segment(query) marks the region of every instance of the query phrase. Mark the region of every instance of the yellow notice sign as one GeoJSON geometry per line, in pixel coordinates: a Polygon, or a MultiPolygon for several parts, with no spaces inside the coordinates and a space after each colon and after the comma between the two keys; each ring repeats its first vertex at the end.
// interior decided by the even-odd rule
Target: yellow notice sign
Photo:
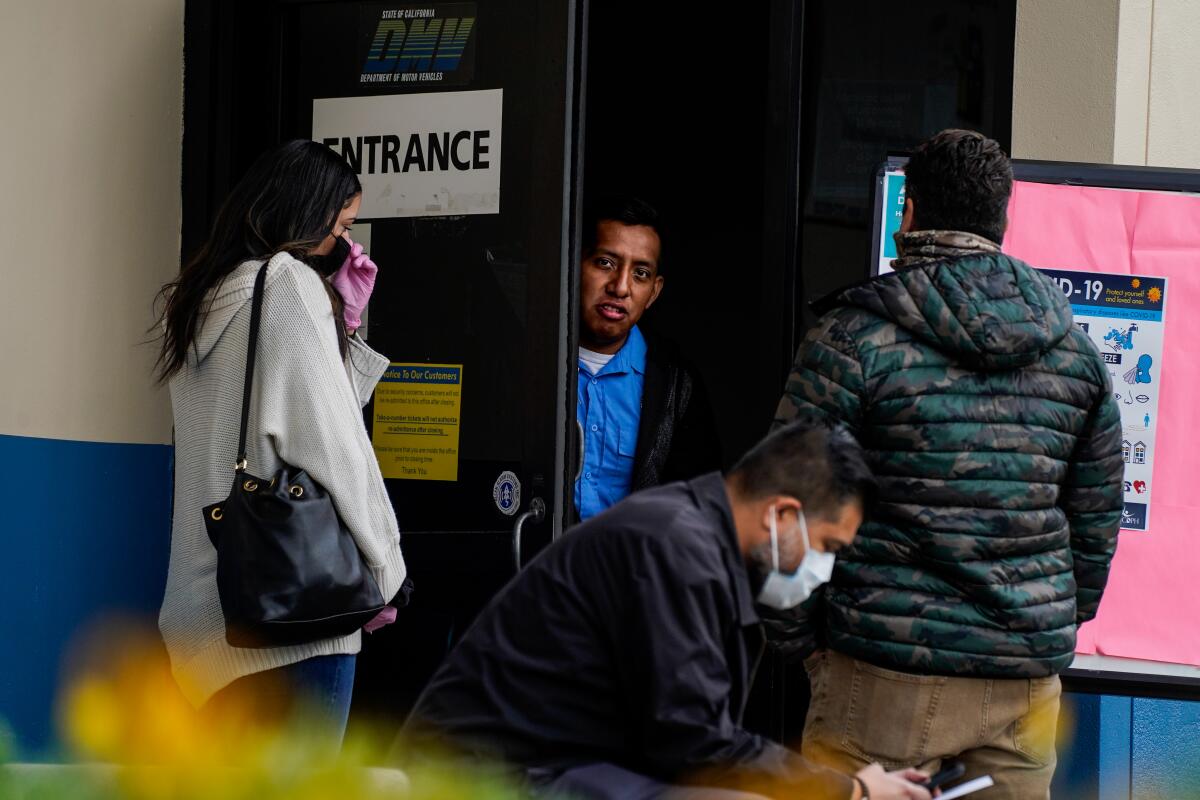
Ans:
{"type": "Polygon", "coordinates": [[[395,479],[457,481],[462,379],[462,364],[392,363],[376,388],[374,407],[373,444],[384,478],[395,479]]]}

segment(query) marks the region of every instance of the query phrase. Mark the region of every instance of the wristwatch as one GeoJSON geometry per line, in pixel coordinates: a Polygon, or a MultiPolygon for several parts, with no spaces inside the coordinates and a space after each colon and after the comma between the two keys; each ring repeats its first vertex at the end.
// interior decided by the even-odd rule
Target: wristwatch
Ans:
{"type": "Polygon", "coordinates": [[[860,778],[856,776],[851,776],[854,781],[856,782],[859,787],[861,792],[860,796],[860,800],[869,800],[869,795],[867,787],[864,781],[860,778]]]}

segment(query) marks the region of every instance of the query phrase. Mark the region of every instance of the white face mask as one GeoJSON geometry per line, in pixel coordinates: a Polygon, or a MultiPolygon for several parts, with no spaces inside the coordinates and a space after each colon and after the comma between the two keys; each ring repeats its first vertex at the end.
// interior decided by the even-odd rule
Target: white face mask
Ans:
{"type": "Polygon", "coordinates": [[[798,511],[798,523],[805,547],[805,554],[797,570],[789,575],[779,571],[779,549],[775,506],[769,508],[770,518],[770,537],[772,553],[772,569],[757,597],[760,603],[776,610],[786,610],[794,607],[805,601],[818,587],[830,580],[835,562],[834,554],[813,551],[810,543],[804,511],[798,511]]]}

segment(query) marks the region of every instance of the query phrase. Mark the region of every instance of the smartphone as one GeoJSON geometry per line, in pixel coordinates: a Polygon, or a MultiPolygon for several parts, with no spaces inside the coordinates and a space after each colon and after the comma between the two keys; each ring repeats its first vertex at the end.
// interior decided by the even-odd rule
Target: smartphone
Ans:
{"type": "Polygon", "coordinates": [[[984,776],[979,778],[965,782],[945,791],[940,795],[938,800],[955,800],[978,791],[984,789],[994,786],[994,780],[989,776],[984,776]]]}
{"type": "Polygon", "coordinates": [[[964,764],[960,762],[949,762],[942,770],[932,776],[928,782],[924,784],[926,788],[932,791],[950,782],[961,778],[965,773],[966,769],[964,764]]]}

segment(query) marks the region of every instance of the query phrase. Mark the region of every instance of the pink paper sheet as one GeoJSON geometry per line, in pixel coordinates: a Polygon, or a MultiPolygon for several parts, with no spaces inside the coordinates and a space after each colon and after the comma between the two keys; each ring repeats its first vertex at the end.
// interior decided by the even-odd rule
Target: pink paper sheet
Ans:
{"type": "Polygon", "coordinates": [[[1077,651],[1200,666],[1200,461],[1200,197],[1017,182],[1011,201],[1005,251],[1037,267],[1167,277],[1165,328],[1158,415],[1160,420],[1153,471],[1155,490],[1148,533],[1123,531],[1099,614],[1081,629],[1077,651]]]}

